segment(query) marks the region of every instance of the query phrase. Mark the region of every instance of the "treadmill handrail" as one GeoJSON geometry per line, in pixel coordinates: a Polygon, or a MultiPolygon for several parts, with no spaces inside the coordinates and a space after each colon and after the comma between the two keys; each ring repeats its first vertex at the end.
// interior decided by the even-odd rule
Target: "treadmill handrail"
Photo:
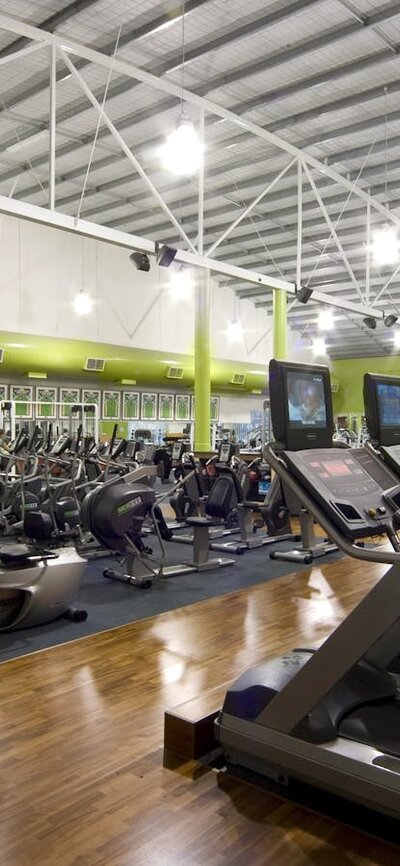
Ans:
{"type": "Polygon", "coordinates": [[[364,548],[349,542],[340,532],[336,526],[322,510],[301,484],[288,470],[284,463],[274,451],[272,446],[269,442],[263,449],[263,456],[278,475],[298,497],[303,507],[310,512],[334,543],[345,553],[354,558],[386,564],[400,564],[400,552],[388,550],[382,551],[369,548],[364,548]]]}

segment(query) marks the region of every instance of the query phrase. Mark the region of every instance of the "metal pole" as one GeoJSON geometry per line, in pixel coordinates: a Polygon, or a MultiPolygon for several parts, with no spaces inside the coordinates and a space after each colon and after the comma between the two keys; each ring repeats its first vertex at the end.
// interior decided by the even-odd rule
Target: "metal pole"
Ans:
{"type": "Polygon", "coordinates": [[[296,279],[296,287],[298,291],[301,287],[301,275],[302,253],[302,181],[303,167],[302,162],[299,158],[297,165],[298,169],[298,189],[297,194],[298,198],[297,203],[297,256],[296,279]]]}
{"type": "Polygon", "coordinates": [[[274,326],[273,337],[273,358],[280,360],[287,360],[287,294],[283,290],[273,289],[273,322],[274,326]]]}
{"type": "Polygon", "coordinates": [[[195,274],[195,375],[194,379],[195,401],[195,437],[194,444],[195,452],[207,452],[211,451],[210,432],[210,397],[211,393],[210,380],[210,305],[211,275],[209,270],[196,269],[195,274]]]}
{"type": "MultiPolygon", "coordinates": [[[[199,171],[198,184],[198,241],[197,246],[199,255],[203,255],[204,247],[204,160],[202,159],[199,171]]],[[[200,111],[199,120],[199,135],[200,141],[204,151],[205,123],[205,112],[203,107],[200,111]]]]}
{"type": "Polygon", "coordinates": [[[50,98],[49,113],[49,209],[55,210],[55,157],[56,135],[56,47],[54,42],[51,47],[50,76],[50,89],[49,94],[50,98]]]}
{"type": "Polygon", "coordinates": [[[370,295],[370,262],[371,230],[371,206],[369,201],[367,204],[367,221],[366,254],[366,292],[365,299],[367,304],[369,303],[370,295]]]}

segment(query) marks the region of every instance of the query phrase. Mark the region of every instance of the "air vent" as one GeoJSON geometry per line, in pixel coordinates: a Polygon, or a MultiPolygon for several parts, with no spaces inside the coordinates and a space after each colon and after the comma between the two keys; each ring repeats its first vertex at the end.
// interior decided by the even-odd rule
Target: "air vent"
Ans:
{"type": "Polygon", "coordinates": [[[340,388],[340,384],[337,382],[331,382],[331,392],[334,394],[338,393],[340,388]]]}
{"type": "Polygon", "coordinates": [[[241,373],[233,373],[230,382],[232,383],[230,384],[240,385],[244,385],[245,383],[246,378],[245,374],[241,373]]]}
{"type": "Polygon", "coordinates": [[[3,362],[4,356],[4,350],[2,347],[0,350],[0,363],[3,362]]]}
{"type": "Polygon", "coordinates": [[[96,372],[100,372],[104,370],[105,366],[106,360],[101,358],[92,358],[88,357],[86,361],[84,368],[86,370],[96,372]]]}
{"type": "Polygon", "coordinates": [[[167,378],[174,379],[181,379],[183,378],[184,368],[182,367],[171,367],[167,368],[167,378]]]}

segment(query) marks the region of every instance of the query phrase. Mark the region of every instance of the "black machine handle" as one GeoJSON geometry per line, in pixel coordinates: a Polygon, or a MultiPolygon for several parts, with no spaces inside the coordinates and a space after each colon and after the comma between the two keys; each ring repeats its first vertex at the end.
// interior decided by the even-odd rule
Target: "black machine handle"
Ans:
{"type": "Polygon", "coordinates": [[[48,429],[47,437],[46,442],[46,450],[47,454],[50,451],[52,438],[53,425],[50,422],[48,429]]]}
{"type": "Polygon", "coordinates": [[[27,450],[29,451],[33,450],[36,443],[41,432],[40,428],[36,425],[34,428],[32,433],[27,443],[27,450]]]}
{"type": "Polygon", "coordinates": [[[81,444],[83,426],[80,424],[77,431],[75,443],[75,454],[79,453],[80,442],[81,444]]]}
{"type": "Polygon", "coordinates": [[[117,435],[118,430],[118,426],[117,422],[114,426],[109,446],[109,449],[108,453],[110,457],[112,456],[117,435]]]}

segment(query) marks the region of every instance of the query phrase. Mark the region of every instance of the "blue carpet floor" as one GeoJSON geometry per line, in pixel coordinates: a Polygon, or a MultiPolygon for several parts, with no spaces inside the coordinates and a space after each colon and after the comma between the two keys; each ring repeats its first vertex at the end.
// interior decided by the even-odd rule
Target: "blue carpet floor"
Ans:
{"type": "MultiPolygon", "coordinates": [[[[284,562],[271,561],[269,554],[272,549],[290,549],[293,545],[285,543],[269,547],[259,548],[235,557],[235,565],[200,573],[193,573],[154,582],[152,589],[146,591],[119,582],[106,580],[102,571],[115,565],[110,557],[96,560],[88,564],[80,591],[75,601],[75,606],[88,610],[88,620],[82,623],[73,623],[66,619],[60,619],[46,625],[0,635],[0,662],[15,657],[104,631],[112,628],[207,599],[229,593],[307,568],[307,566],[284,562]]],[[[168,547],[167,564],[191,560],[191,548],[171,543],[168,547]]],[[[324,557],[324,562],[334,561],[343,555],[338,552],[324,557]]],[[[220,557],[222,553],[211,553],[211,556],[220,557]]]]}

